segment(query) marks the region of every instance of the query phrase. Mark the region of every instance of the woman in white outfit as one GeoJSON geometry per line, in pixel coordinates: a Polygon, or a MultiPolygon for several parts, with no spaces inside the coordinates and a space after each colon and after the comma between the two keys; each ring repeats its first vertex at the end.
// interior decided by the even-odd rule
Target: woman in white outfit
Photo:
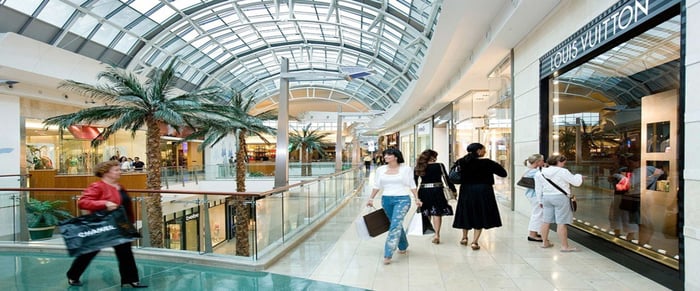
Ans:
{"type": "MultiPolygon", "coordinates": [[[[531,215],[528,227],[529,233],[527,239],[529,241],[542,242],[542,237],[537,233],[541,230],[543,215],[543,210],[535,193],[535,188],[527,188],[525,194],[531,205],[531,215]]],[[[523,178],[530,178],[534,179],[535,176],[545,164],[543,155],[539,154],[533,154],[526,159],[524,163],[528,168],[526,172],[523,174],[523,178]]]]}
{"type": "Polygon", "coordinates": [[[537,198],[543,210],[543,223],[540,232],[543,242],[542,248],[548,248],[553,246],[548,239],[550,223],[557,223],[557,234],[561,242],[561,252],[573,252],[578,250],[574,247],[570,247],[568,243],[568,235],[567,224],[573,223],[573,212],[571,208],[569,198],[571,194],[570,186],[580,186],[583,181],[582,175],[578,174],[574,175],[569,170],[564,168],[566,161],[566,157],[562,155],[553,155],[546,160],[549,167],[543,169],[535,175],[535,186],[537,198]],[[552,184],[556,184],[565,194],[552,184]]]}

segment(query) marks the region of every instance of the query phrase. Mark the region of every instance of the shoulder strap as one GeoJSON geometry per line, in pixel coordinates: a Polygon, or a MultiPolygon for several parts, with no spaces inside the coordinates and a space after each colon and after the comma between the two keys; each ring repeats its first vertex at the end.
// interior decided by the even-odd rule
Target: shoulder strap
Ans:
{"type": "Polygon", "coordinates": [[[568,194],[560,187],[558,185],[542,174],[543,177],[553,186],[565,195],[568,196],[568,194]]]}

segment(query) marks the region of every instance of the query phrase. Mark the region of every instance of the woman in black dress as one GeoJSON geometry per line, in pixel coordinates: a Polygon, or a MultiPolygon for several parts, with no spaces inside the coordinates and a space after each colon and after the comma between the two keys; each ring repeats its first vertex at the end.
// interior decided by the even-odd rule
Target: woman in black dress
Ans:
{"type": "Polygon", "coordinates": [[[461,185],[459,193],[458,202],[453,225],[454,228],[462,229],[463,234],[460,244],[464,245],[468,245],[468,231],[474,228],[474,237],[471,244],[471,249],[476,250],[481,249],[478,242],[482,229],[486,229],[502,226],[498,207],[493,189],[494,179],[493,174],[503,177],[507,177],[507,172],[501,165],[494,161],[489,159],[482,159],[486,152],[484,145],[477,143],[472,143],[467,148],[467,155],[459,159],[454,163],[458,163],[461,169],[461,185]]]}
{"type": "Polygon", "coordinates": [[[420,179],[420,185],[418,191],[418,195],[423,204],[420,208],[423,216],[432,216],[433,223],[435,231],[435,235],[432,242],[436,244],[440,243],[440,232],[442,220],[442,216],[454,215],[453,209],[448,203],[444,193],[444,187],[448,187],[453,193],[457,191],[455,187],[448,179],[443,179],[443,173],[447,173],[442,163],[436,163],[437,156],[437,152],[428,148],[420,154],[414,172],[414,178],[417,185],[420,179]],[[443,184],[443,180],[447,181],[447,185],[443,184]]]}

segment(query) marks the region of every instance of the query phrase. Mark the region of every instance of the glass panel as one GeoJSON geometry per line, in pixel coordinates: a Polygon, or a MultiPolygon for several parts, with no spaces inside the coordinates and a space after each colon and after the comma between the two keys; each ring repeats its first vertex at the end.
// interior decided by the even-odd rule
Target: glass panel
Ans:
{"type": "Polygon", "coordinates": [[[678,269],[679,247],[676,216],[678,212],[677,197],[679,172],[678,167],[679,155],[676,138],[669,133],[677,132],[680,74],[680,17],[677,16],[567,72],[550,80],[550,148],[552,152],[565,155],[568,159],[567,166],[572,172],[584,174],[584,184],[572,190],[579,201],[579,209],[575,214],[575,227],[591,228],[592,232],[619,245],[678,269]],[[643,62],[654,52],[674,48],[674,54],[664,53],[664,58],[654,60],[655,64],[642,67],[625,65],[643,62]],[[675,25],[674,32],[665,38],[653,37],[660,28],[675,25]],[[655,86],[646,85],[653,82],[655,86]]]}
{"type": "Polygon", "coordinates": [[[92,40],[98,43],[102,44],[106,46],[109,46],[116,36],[120,31],[116,28],[110,25],[106,25],[105,24],[101,25],[97,32],[93,35],[92,40]]]}
{"type": "Polygon", "coordinates": [[[4,5],[17,10],[27,15],[32,15],[43,1],[44,0],[5,0],[4,5]]]}
{"type": "Polygon", "coordinates": [[[80,14],[74,24],[70,27],[70,31],[80,36],[87,38],[94,29],[97,24],[98,24],[98,20],[93,17],[88,15],[80,14]]]}
{"type": "Polygon", "coordinates": [[[42,10],[37,17],[38,18],[58,27],[62,27],[74,11],[75,13],[75,9],[64,3],[57,1],[50,1],[42,10]]]}

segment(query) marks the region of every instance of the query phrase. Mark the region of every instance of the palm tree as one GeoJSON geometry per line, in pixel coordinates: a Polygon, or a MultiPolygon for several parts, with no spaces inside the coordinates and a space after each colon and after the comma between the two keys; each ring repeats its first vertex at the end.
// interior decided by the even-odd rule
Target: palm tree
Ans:
{"type": "MultiPolygon", "coordinates": [[[[72,125],[102,122],[110,123],[91,143],[94,148],[120,129],[131,131],[133,137],[139,129],[145,127],[147,139],[145,144],[148,166],[147,189],[161,190],[161,160],[160,145],[161,135],[159,124],[170,125],[178,131],[187,126],[206,120],[234,123],[240,112],[237,108],[216,103],[220,89],[216,88],[206,88],[175,96],[175,63],[177,59],[173,60],[163,71],[157,71],[146,81],[142,82],[130,72],[114,67],[108,67],[105,71],[98,74],[98,80],[105,79],[105,84],[92,85],[69,80],[62,82],[59,88],[69,89],[106,105],[83,109],[77,112],[48,118],[44,121],[45,125],[58,125],[62,130],[72,125]]],[[[155,194],[146,199],[147,218],[150,234],[150,242],[153,247],[163,247],[163,220],[160,194],[155,194]]]]}
{"type": "MultiPolygon", "coordinates": [[[[204,120],[199,124],[195,126],[201,130],[195,131],[189,138],[194,138],[205,137],[201,147],[215,144],[229,134],[234,134],[238,142],[238,146],[236,154],[236,192],[245,192],[246,164],[247,154],[246,137],[250,135],[255,135],[260,137],[263,141],[268,142],[263,135],[268,134],[274,134],[275,129],[264,125],[262,121],[276,119],[276,114],[273,110],[254,115],[248,113],[255,105],[252,98],[244,98],[239,94],[231,90],[222,91],[223,93],[219,102],[228,106],[240,109],[241,113],[239,120],[224,122],[212,122],[209,120],[204,120]]],[[[250,213],[250,204],[246,203],[245,197],[234,197],[235,223],[236,255],[243,256],[250,256],[250,251],[249,233],[250,213]]]]}
{"type": "Polygon", "coordinates": [[[318,152],[321,157],[325,157],[326,155],[324,150],[326,146],[322,140],[330,134],[328,133],[322,133],[318,130],[310,130],[311,124],[307,124],[300,131],[295,129],[289,136],[290,152],[297,149],[300,153],[301,173],[302,176],[309,176],[312,174],[310,162],[309,163],[310,157],[313,152],[318,152]]]}

